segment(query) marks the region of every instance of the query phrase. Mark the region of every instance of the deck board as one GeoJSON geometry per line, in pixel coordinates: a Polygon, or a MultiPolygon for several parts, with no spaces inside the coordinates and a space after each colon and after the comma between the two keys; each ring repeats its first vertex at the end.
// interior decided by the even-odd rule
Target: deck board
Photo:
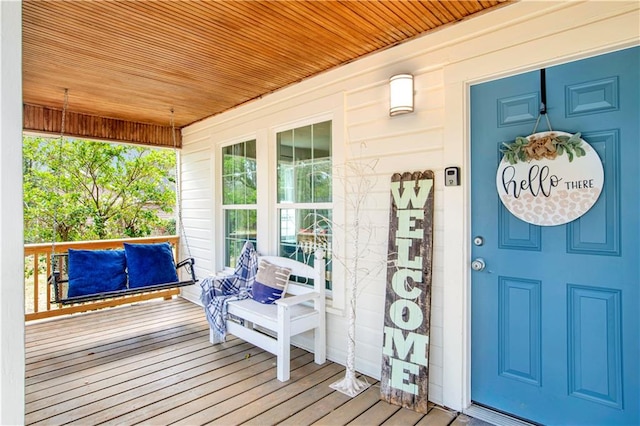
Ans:
{"type": "MultiPolygon", "coordinates": [[[[253,357],[246,363],[239,363],[217,370],[218,375],[214,377],[208,377],[207,383],[185,383],[179,387],[167,388],[157,394],[151,399],[146,401],[148,405],[122,416],[106,424],[132,424],[140,422],[146,422],[156,424],[169,424],[180,420],[195,412],[201,411],[220,401],[221,397],[228,397],[243,391],[242,386],[236,385],[252,378],[256,381],[267,380],[271,379],[269,371],[273,368],[270,354],[263,352],[253,357]],[[180,411],[171,409],[171,407],[181,407],[180,411]],[[234,385],[235,389],[228,389],[234,385]]],[[[311,362],[311,356],[300,351],[294,355],[295,364],[311,362]]]]}
{"type": "Polygon", "coordinates": [[[375,379],[366,378],[372,386],[353,399],[328,387],[344,376],[344,366],[330,362],[320,365],[313,363],[313,355],[301,349],[292,348],[291,379],[283,383],[276,379],[275,356],[232,336],[223,344],[212,346],[208,340],[208,325],[200,307],[182,299],[155,301],[26,324],[26,392],[25,423],[30,425],[87,424],[130,425],[136,424],[155,425],[181,424],[262,425],[328,425],[365,424],[446,426],[456,419],[458,413],[434,406],[425,416],[381,401],[379,384],[375,379]]]}
{"type": "Polygon", "coordinates": [[[92,374],[87,373],[84,375],[79,374],[75,376],[78,380],[72,380],[55,387],[57,392],[52,395],[52,391],[50,387],[34,392],[29,395],[31,402],[27,406],[28,412],[43,408],[47,405],[59,404],[66,400],[79,398],[86,394],[91,393],[120,384],[143,374],[151,374],[154,370],[158,370],[162,369],[163,356],[168,359],[167,366],[175,362],[176,355],[182,352],[188,353],[192,352],[193,346],[182,347],[179,345],[174,345],[175,352],[158,355],[156,364],[148,366],[140,367],[139,364],[125,364],[117,367],[92,374]],[[86,380],[82,381],[83,376],[86,380]]]}
{"type": "MultiPolygon", "coordinates": [[[[344,394],[329,389],[330,393],[326,396],[318,400],[314,403],[299,411],[295,414],[284,420],[279,424],[282,425],[294,426],[301,425],[308,425],[312,424],[344,404],[348,402],[351,398],[344,394]]],[[[342,374],[338,377],[343,378],[342,374]]]]}
{"type": "Polygon", "coordinates": [[[355,398],[350,399],[345,403],[317,421],[312,424],[317,426],[326,425],[344,425],[350,422],[360,414],[365,412],[376,404],[380,399],[380,390],[376,387],[370,387],[355,398]]]}
{"type": "Polygon", "coordinates": [[[241,361],[245,358],[245,350],[259,351],[248,344],[242,344],[207,355],[194,358],[191,354],[173,358],[165,362],[157,363],[141,368],[142,371],[133,370],[122,380],[114,370],[112,377],[121,382],[52,407],[59,414],[50,418],[55,424],[69,416],[76,418],[82,418],[84,424],[95,424],[111,419],[109,416],[128,411],[132,407],[151,398],[166,387],[179,387],[182,381],[190,378],[197,377],[205,372],[210,372],[229,363],[241,361]]]}
{"type": "Polygon", "coordinates": [[[280,403],[268,410],[258,414],[250,420],[243,424],[248,425],[262,425],[272,423],[280,424],[307,407],[311,406],[315,406],[318,400],[334,391],[328,386],[345,375],[342,367],[336,374],[317,384],[313,385],[294,397],[280,403]]]}
{"type": "Polygon", "coordinates": [[[352,426],[361,425],[369,425],[373,424],[378,425],[382,424],[398,411],[399,411],[401,407],[389,404],[383,401],[379,401],[346,425],[352,426]]]}
{"type": "MultiPolygon", "coordinates": [[[[197,424],[219,424],[223,425],[236,424],[240,424],[244,421],[251,419],[260,410],[266,410],[283,401],[283,393],[278,391],[293,387],[299,387],[299,380],[313,376],[314,380],[318,376],[318,372],[323,370],[325,366],[321,366],[311,362],[295,370],[291,371],[291,380],[287,382],[280,382],[276,380],[270,380],[234,396],[201,413],[206,413],[206,417],[199,416],[200,421],[197,424]]],[[[185,423],[177,423],[180,424],[193,424],[190,419],[185,423]]]]}
{"type": "MultiPolygon", "coordinates": [[[[152,423],[163,424],[203,424],[208,421],[215,418],[218,412],[218,405],[224,402],[228,399],[249,391],[257,385],[271,381],[275,381],[274,364],[275,359],[273,357],[264,364],[267,364],[263,371],[258,374],[248,374],[244,371],[240,374],[231,376],[221,384],[221,388],[207,387],[206,392],[199,398],[183,405],[184,410],[180,413],[175,410],[169,411],[152,419],[152,423]]],[[[305,352],[301,355],[292,353],[292,360],[291,367],[293,371],[313,362],[313,355],[305,352]]]]}
{"type": "MultiPolygon", "coordinates": [[[[413,425],[417,423],[424,415],[411,410],[404,408],[398,410],[384,422],[380,425],[387,426],[401,426],[409,424],[413,425]]],[[[442,426],[445,426],[449,423],[444,423],[446,424],[442,426]]],[[[433,426],[437,426],[434,423],[433,426]]]]}
{"type": "Polygon", "coordinates": [[[309,364],[315,371],[310,372],[301,376],[299,369],[293,383],[289,384],[278,384],[272,387],[270,382],[232,399],[233,411],[207,424],[227,425],[233,422],[248,424],[266,424],[264,422],[260,423],[256,423],[255,419],[261,415],[271,411],[272,416],[268,423],[276,423],[281,420],[276,417],[277,411],[273,408],[278,408],[281,404],[289,402],[294,398],[317,383],[328,379],[339,373],[344,367],[333,363],[329,363],[316,369],[316,364],[309,364]],[[252,400],[250,404],[246,404],[246,396],[259,396],[259,398],[252,400]],[[276,387],[277,385],[277,390],[270,391],[276,387]]]}
{"type": "Polygon", "coordinates": [[[440,407],[432,407],[426,416],[423,417],[415,426],[445,426],[451,424],[452,421],[458,417],[457,413],[444,409],[440,407]]]}

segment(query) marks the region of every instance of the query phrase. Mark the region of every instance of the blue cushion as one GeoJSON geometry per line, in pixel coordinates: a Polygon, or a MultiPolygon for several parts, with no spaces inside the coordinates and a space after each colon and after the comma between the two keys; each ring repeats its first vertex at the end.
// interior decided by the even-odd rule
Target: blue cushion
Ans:
{"type": "Polygon", "coordinates": [[[84,250],[68,249],[68,292],[67,297],[74,297],[101,293],[125,289],[127,281],[125,252],[122,250],[84,250]]]}
{"type": "Polygon", "coordinates": [[[149,244],[138,244],[124,243],[129,279],[129,288],[143,287],[158,284],[179,282],[171,246],[169,243],[149,244]]]}
{"type": "Polygon", "coordinates": [[[257,274],[251,290],[251,297],[256,301],[265,304],[273,304],[277,300],[281,298],[286,291],[288,281],[291,271],[289,268],[280,267],[272,264],[262,259],[259,265],[257,274]]]}

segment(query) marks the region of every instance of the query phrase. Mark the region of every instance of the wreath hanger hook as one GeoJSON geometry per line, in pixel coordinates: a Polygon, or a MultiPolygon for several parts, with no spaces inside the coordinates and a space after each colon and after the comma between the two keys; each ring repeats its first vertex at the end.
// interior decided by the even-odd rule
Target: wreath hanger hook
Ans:
{"type": "Polygon", "coordinates": [[[543,115],[545,117],[549,131],[553,131],[550,122],[547,112],[546,80],[546,69],[542,68],[540,71],[540,92],[541,100],[539,112],[536,122],[533,129],[532,134],[536,133],[540,120],[543,115]]]}

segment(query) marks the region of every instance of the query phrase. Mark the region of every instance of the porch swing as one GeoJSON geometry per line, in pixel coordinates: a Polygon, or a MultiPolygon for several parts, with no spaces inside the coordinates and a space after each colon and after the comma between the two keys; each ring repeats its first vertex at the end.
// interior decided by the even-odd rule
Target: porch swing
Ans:
{"type": "MultiPolygon", "coordinates": [[[[177,188],[178,217],[180,230],[185,242],[189,257],[176,264],[170,242],[147,244],[123,242],[123,249],[93,250],[82,250],[68,249],[68,253],[56,253],[57,208],[54,208],[53,229],[53,238],[51,252],[51,263],[53,272],[48,280],[52,288],[53,302],[64,305],[102,300],[124,296],[152,292],[191,285],[197,282],[194,270],[194,263],[182,221],[180,189],[177,188]],[[181,267],[186,269],[187,280],[181,280],[178,273],[181,267]]],[[[68,90],[66,88],[62,116],[59,156],[61,160],[61,150],[64,134],[65,117],[68,103],[68,90]]],[[[171,125],[174,148],[177,148],[173,115],[171,108],[171,125]]],[[[176,179],[178,176],[178,166],[176,160],[176,179]]]]}

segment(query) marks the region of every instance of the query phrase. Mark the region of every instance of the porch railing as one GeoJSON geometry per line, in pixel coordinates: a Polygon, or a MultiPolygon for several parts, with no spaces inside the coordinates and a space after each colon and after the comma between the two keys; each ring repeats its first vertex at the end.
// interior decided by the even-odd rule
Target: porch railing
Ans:
{"type": "MultiPolygon", "coordinates": [[[[160,298],[169,299],[181,292],[178,288],[112,298],[94,302],[88,302],[66,306],[59,305],[52,301],[51,287],[48,283],[48,278],[51,273],[51,265],[52,243],[44,243],[40,244],[28,244],[24,246],[25,266],[25,321],[47,318],[132,303],[139,301],[160,298]]],[[[173,246],[175,260],[180,260],[178,249],[179,236],[170,236],[73,242],[61,242],[55,244],[55,253],[66,253],[69,248],[93,250],[100,249],[122,248],[124,242],[147,243],[169,242],[173,246]]]]}

